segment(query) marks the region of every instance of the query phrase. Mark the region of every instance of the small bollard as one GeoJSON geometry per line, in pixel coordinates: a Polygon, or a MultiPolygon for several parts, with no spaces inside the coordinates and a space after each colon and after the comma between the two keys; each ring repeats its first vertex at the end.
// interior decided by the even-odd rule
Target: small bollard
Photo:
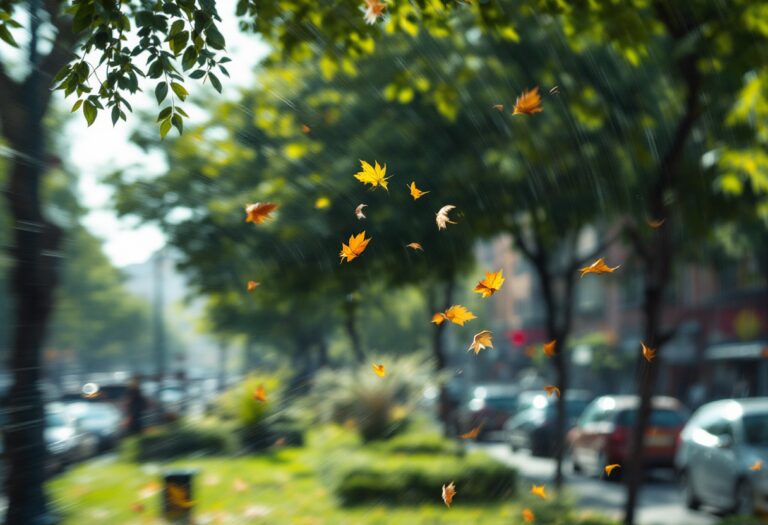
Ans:
{"type": "Polygon", "coordinates": [[[162,500],[162,512],[165,519],[175,525],[191,525],[192,521],[192,512],[195,502],[193,498],[193,490],[192,481],[197,472],[196,470],[169,470],[164,473],[164,488],[161,494],[162,500]]]}

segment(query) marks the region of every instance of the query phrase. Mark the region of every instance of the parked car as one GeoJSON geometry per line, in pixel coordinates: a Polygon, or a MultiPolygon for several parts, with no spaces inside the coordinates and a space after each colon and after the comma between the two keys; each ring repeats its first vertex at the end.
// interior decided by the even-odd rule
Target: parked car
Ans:
{"type": "MultiPolygon", "coordinates": [[[[601,396],[586,407],[577,424],[566,436],[573,468],[575,472],[584,471],[602,476],[605,465],[614,463],[625,464],[630,453],[632,430],[634,426],[639,406],[639,396],[624,395],[620,396],[601,396]]],[[[646,430],[643,456],[646,467],[673,467],[678,436],[688,417],[687,409],[675,398],[659,396],[652,398],[652,409],[648,426],[646,430]]],[[[621,472],[617,471],[609,478],[615,480],[620,477],[621,472]]]]}
{"type": "Polygon", "coordinates": [[[768,512],[768,397],[759,398],[722,400],[703,405],[694,414],[681,433],[675,463],[681,475],[687,507],[697,509],[703,502],[722,510],[751,515],[758,511],[768,512]]]}
{"type": "Polygon", "coordinates": [[[96,455],[98,440],[94,435],[82,428],[80,421],[68,414],[62,406],[50,404],[46,407],[44,436],[48,453],[48,467],[49,473],[54,473],[69,465],[96,455]]]}
{"type": "Polygon", "coordinates": [[[517,402],[517,392],[515,388],[507,385],[477,385],[472,391],[472,396],[459,410],[457,420],[457,434],[466,432],[475,427],[481,427],[480,437],[486,437],[489,432],[502,430],[504,424],[513,412],[517,402]]]}
{"type": "Polygon", "coordinates": [[[121,423],[122,415],[119,409],[110,403],[104,402],[79,402],[66,405],[66,409],[70,416],[79,421],[81,429],[95,436],[97,440],[97,447],[98,451],[104,451],[113,448],[117,443],[121,435],[121,423]]]}
{"type": "MultiPolygon", "coordinates": [[[[505,436],[513,451],[520,449],[529,449],[534,456],[553,456],[556,452],[556,442],[557,400],[549,397],[541,393],[532,399],[530,406],[509,419],[504,426],[505,436]]],[[[591,393],[581,390],[572,390],[565,393],[566,424],[565,428],[566,432],[575,425],[578,418],[593,397],[591,393]]]]}

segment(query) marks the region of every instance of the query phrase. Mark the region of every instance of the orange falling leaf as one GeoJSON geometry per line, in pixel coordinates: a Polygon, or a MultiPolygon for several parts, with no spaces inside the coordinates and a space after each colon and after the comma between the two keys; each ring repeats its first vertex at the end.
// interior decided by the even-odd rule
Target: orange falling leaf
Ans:
{"type": "Polygon", "coordinates": [[[418,250],[423,251],[423,248],[420,243],[414,242],[406,245],[406,247],[410,248],[414,250],[418,250]]]}
{"type": "Polygon", "coordinates": [[[484,330],[474,335],[473,341],[468,350],[473,350],[477,356],[480,352],[480,351],[486,348],[493,348],[492,339],[492,332],[488,330],[484,330]]]}
{"type": "Polygon", "coordinates": [[[503,270],[501,269],[496,272],[485,272],[486,278],[478,283],[474,289],[474,292],[481,294],[484,299],[492,295],[501,288],[505,280],[503,276],[503,270]]]}
{"type": "Polygon", "coordinates": [[[548,342],[543,345],[543,351],[546,356],[550,358],[554,357],[556,354],[556,350],[557,340],[553,340],[548,342]]]}
{"type": "Polygon", "coordinates": [[[239,478],[238,478],[234,480],[233,485],[233,489],[237,492],[243,492],[248,489],[248,485],[246,482],[239,478]]]}
{"type": "Polygon", "coordinates": [[[528,508],[524,508],[522,511],[522,516],[525,523],[533,523],[535,520],[535,516],[532,510],[528,508]]]}
{"type": "Polygon", "coordinates": [[[476,427],[465,433],[460,435],[459,438],[464,439],[475,439],[479,436],[482,426],[483,425],[480,425],[476,427]]]}
{"type": "Polygon", "coordinates": [[[260,284],[261,283],[251,280],[250,279],[247,283],[247,291],[249,292],[253,292],[260,284]]]}
{"type": "Polygon", "coordinates": [[[604,469],[606,476],[610,477],[611,473],[617,468],[619,468],[622,466],[619,464],[608,464],[610,465],[605,465],[604,469]]]}
{"type": "Polygon", "coordinates": [[[456,222],[449,220],[448,214],[451,210],[455,209],[455,205],[446,205],[439,210],[436,215],[436,222],[439,230],[446,229],[447,224],[456,224],[456,222]]]}
{"type": "Polygon", "coordinates": [[[383,16],[383,12],[386,8],[386,4],[385,4],[378,0],[365,0],[365,14],[364,19],[367,24],[372,25],[377,21],[377,19],[383,16]]]}
{"type": "Polygon", "coordinates": [[[362,170],[354,175],[355,178],[365,184],[371,184],[373,190],[376,186],[380,186],[388,191],[388,177],[385,177],[386,173],[386,163],[382,168],[376,160],[373,167],[367,161],[360,160],[362,170]]]}
{"type": "Polygon", "coordinates": [[[647,219],[646,220],[646,224],[653,229],[658,229],[664,224],[666,219],[662,219],[658,220],[649,218],[647,219]]]}
{"type": "Polygon", "coordinates": [[[642,353],[643,357],[650,363],[655,356],[656,352],[656,350],[651,348],[647,346],[642,342],[641,341],[642,353]]]}
{"type": "Polygon", "coordinates": [[[136,513],[140,513],[144,512],[145,508],[144,504],[140,502],[135,502],[131,504],[131,510],[136,513]]]}
{"type": "Polygon", "coordinates": [[[580,269],[581,277],[589,273],[594,273],[598,274],[603,273],[612,273],[621,266],[619,265],[612,268],[608,266],[603,258],[600,258],[588,266],[580,269]]]}
{"type": "MultiPolygon", "coordinates": [[[[476,319],[476,316],[465,307],[460,305],[453,305],[442,314],[446,320],[450,321],[460,326],[464,326],[464,323],[471,320],[476,319]]],[[[433,315],[433,322],[435,322],[435,318],[433,315]]]]}
{"type": "Polygon", "coordinates": [[[265,203],[257,202],[258,203],[248,204],[245,209],[246,213],[246,222],[251,222],[255,224],[260,224],[267,220],[272,212],[278,208],[277,204],[266,202],[265,203]]]}
{"type": "Polygon", "coordinates": [[[331,205],[331,201],[328,197],[324,196],[320,196],[315,202],[315,208],[318,209],[323,209],[327,208],[331,205]]]}
{"type": "Polygon", "coordinates": [[[168,499],[172,506],[183,508],[189,508],[193,506],[195,502],[188,500],[188,492],[185,487],[170,482],[167,486],[167,493],[168,499]]]}
{"type": "Polygon", "coordinates": [[[560,390],[557,386],[551,385],[543,386],[546,393],[550,396],[554,394],[556,394],[558,398],[561,395],[560,390]]]}
{"type": "Polygon", "coordinates": [[[763,466],[763,461],[758,459],[749,467],[751,471],[758,471],[762,470],[763,466]]]}
{"type": "Polygon", "coordinates": [[[416,200],[430,192],[428,191],[423,191],[417,188],[414,181],[412,181],[407,187],[409,188],[410,192],[410,194],[414,200],[416,200]]]}
{"type": "Polygon", "coordinates": [[[503,112],[504,110],[504,105],[502,104],[495,104],[497,105],[493,105],[492,108],[498,110],[496,111],[503,112]]]}
{"type": "Polygon", "coordinates": [[[517,98],[513,110],[513,115],[525,114],[532,115],[543,111],[541,104],[541,98],[538,92],[538,86],[529,91],[526,90],[517,98]]]}
{"type": "Polygon", "coordinates": [[[372,366],[374,373],[380,377],[384,377],[386,373],[384,364],[373,364],[372,366]]]}
{"type": "Polygon", "coordinates": [[[531,490],[531,494],[538,496],[543,499],[547,498],[545,486],[543,485],[537,485],[533,484],[531,490]]]}
{"type": "Polygon", "coordinates": [[[358,219],[365,219],[366,217],[363,212],[363,208],[367,207],[367,204],[362,203],[357,206],[355,210],[355,214],[358,219]]]}
{"type": "Polygon", "coordinates": [[[342,243],[342,248],[340,255],[342,261],[346,259],[346,262],[350,262],[361,255],[371,240],[371,238],[366,239],[365,236],[366,232],[364,231],[355,236],[350,236],[348,244],[342,243]]]}
{"type": "Polygon", "coordinates": [[[456,493],[454,482],[453,481],[446,485],[442,485],[442,498],[446,506],[450,508],[453,498],[456,493]]]}
{"type": "Polygon", "coordinates": [[[311,132],[311,128],[306,124],[302,124],[301,129],[304,134],[308,134],[311,132]]]}
{"type": "Polygon", "coordinates": [[[437,325],[440,325],[447,320],[447,318],[445,314],[441,312],[437,312],[439,313],[435,313],[432,317],[431,322],[437,325]]]}
{"type": "Polygon", "coordinates": [[[257,401],[264,402],[268,401],[267,400],[267,395],[266,390],[263,385],[258,385],[256,389],[253,394],[253,399],[257,401]]]}

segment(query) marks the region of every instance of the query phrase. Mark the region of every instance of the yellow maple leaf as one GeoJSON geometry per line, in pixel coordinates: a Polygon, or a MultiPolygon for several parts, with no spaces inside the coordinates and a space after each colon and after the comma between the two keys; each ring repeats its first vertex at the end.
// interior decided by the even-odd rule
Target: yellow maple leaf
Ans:
{"type": "Polygon", "coordinates": [[[656,350],[651,348],[647,346],[642,342],[641,341],[642,353],[643,357],[650,363],[655,356],[656,352],[656,350]]]}
{"type": "Polygon", "coordinates": [[[554,394],[556,394],[558,398],[559,396],[560,398],[560,389],[557,387],[553,385],[546,385],[548,386],[544,386],[544,389],[549,396],[551,396],[554,394]]]}
{"type": "Polygon", "coordinates": [[[408,187],[410,191],[410,194],[414,200],[416,200],[430,192],[428,191],[423,191],[417,188],[414,181],[412,181],[408,187]]]}
{"type": "Polygon", "coordinates": [[[441,312],[437,312],[439,313],[435,313],[432,317],[431,322],[437,325],[440,325],[447,320],[447,318],[445,314],[441,312]]]}
{"type": "Polygon", "coordinates": [[[262,402],[266,402],[267,400],[267,393],[263,385],[258,385],[256,389],[253,394],[253,399],[262,402]]]}
{"type": "Polygon", "coordinates": [[[537,485],[533,484],[531,490],[531,494],[538,496],[543,499],[547,498],[545,486],[543,485],[537,485]]]}
{"type": "Polygon", "coordinates": [[[485,272],[486,278],[478,283],[474,289],[474,292],[481,294],[484,299],[492,295],[501,288],[505,280],[503,276],[503,270],[501,269],[496,272],[485,272]]]}
{"type": "Polygon", "coordinates": [[[546,356],[551,358],[552,357],[556,354],[556,348],[557,340],[553,340],[548,342],[543,345],[543,351],[546,356]]]}
{"type": "Polygon", "coordinates": [[[371,238],[366,239],[365,236],[366,232],[364,231],[355,236],[350,236],[348,244],[342,243],[342,248],[340,255],[342,261],[346,259],[346,262],[350,262],[361,255],[371,240],[371,238]]]}
{"type": "Polygon", "coordinates": [[[380,377],[384,377],[386,373],[384,364],[377,364],[373,363],[372,368],[375,374],[376,374],[380,377]]]}
{"type": "Polygon", "coordinates": [[[183,508],[189,508],[193,506],[195,502],[188,500],[188,493],[185,487],[170,482],[167,486],[167,491],[168,499],[172,506],[183,508]]]}
{"type": "MultiPolygon", "coordinates": [[[[453,305],[444,312],[445,319],[454,323],[458,325],[463,326],[465,322],[476,319],[476,316],[466,308],[460,305],[453,305]]],[[[434,317],[433,320],[434,323],[434,317]]]]}
{"type": "Polygon", "coordinates": [[[513,110],[513,115],[525,114],[532,115],[543,111],[541,104],[541,97],[538,92],[538,85],[529,91],[525,89],[520,96],[516,100],[513,110]]]}
{"type": "Polygon", "coordinates": [[[246,222],[251,222],[255,224],[260,224],[267,220],[272,212],[278,208],[277,204],[266,202],[262,203],[258,202],[252,204],[248,204],[245,209],[246,213],[246,222]]]}
{"type": "Polygon", "coordinates": [[[758,471],[762,470],[763,466],[763,461],[758,459],[749,467],[751,471],[758,471]]]}
{"type": "Polygon", "coordinates": [[[613,273],[616,269],[620,268],[620,265],[610,268],[605,262],[604,258],[600,258],[588,266],[580,269],[581,277],[589,273],[594,273],[598,274],[603,273],[613,273]]]}
{"type": "Polygon", "coordinates": [[[473,341],[468,350],[473,350],[477,356],[480,352],[480,351],[486,348],[493,348],[492,339],[492,332],[488,330],[484,330],[474,335],[473,341]]]}
{"type": "Polygon", "coordinates": [[[450,508],[452,500],[456,493],[454,482],[453,481],[446,485],[444,484],[442,487],[442,498],[446,506],[450,508]]]}
{"type": "Polygon", "coordinates": [[[535,520],[535,516],[532,510],[528,508],[524,508],[522,512],[522,516],[525,523],[533,523],[535,520]]]}
{"type": "Polygon", "coordinates": [[[475,427],[469,431],[465,433],[460,435],[459,438],[464,439],[476,439],[480,433],[482,426],[482,425],[475,427]]]}
{"type": "Polygon", "coordinates": [[[387,181],[389,177],[385,177],[386,173],[386,163],[382,168],[376,160],[373,167],[367,161],[360,160],[362,171],[355,174],[354,177],[365,184],[371,184],[372,189],[378,186],[380,186],[388,191],[388,183],[387,181]]]}
{"type": "Polygon", "coordinates": [[[323,209],[327,208],[331,205],[331,201],[328,197],[322,196],[315,201],[315,208],[318,209],[323,209]]]}
{"type": "Polygon", "coordinates": [[[260,287],[260,283],[252,280],[247,281],[247,291],[249,292],[253,292],[259,285],[260,287]]]}
{"type": "Polygon", "coordinates": [[[622,466],[619,464],[608,464],[610,465],[605,465],[604,469],[606,476],[610,477],[611,473],[617,468],[619,468],[622,466]]]}

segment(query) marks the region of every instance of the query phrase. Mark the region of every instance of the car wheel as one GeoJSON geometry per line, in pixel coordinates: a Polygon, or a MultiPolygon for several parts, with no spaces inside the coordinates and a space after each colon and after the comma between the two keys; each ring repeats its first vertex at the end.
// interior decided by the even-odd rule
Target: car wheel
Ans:
{"type": "Polygon", "coordinates": [[[693,510],[698,510],[702,504],[695,492],[690,475],[684,471],[681,474],[681,482],[684,494],[684,500],[686,508],[693,510]]]}
{"type": "Polygon", "coordinates": [[[735,495],[735,506],[734,510],[736,514],[751,516],[755,514],[754,495],[752,487],[747,480],[742,479],[737,483],[735,495]]]}

